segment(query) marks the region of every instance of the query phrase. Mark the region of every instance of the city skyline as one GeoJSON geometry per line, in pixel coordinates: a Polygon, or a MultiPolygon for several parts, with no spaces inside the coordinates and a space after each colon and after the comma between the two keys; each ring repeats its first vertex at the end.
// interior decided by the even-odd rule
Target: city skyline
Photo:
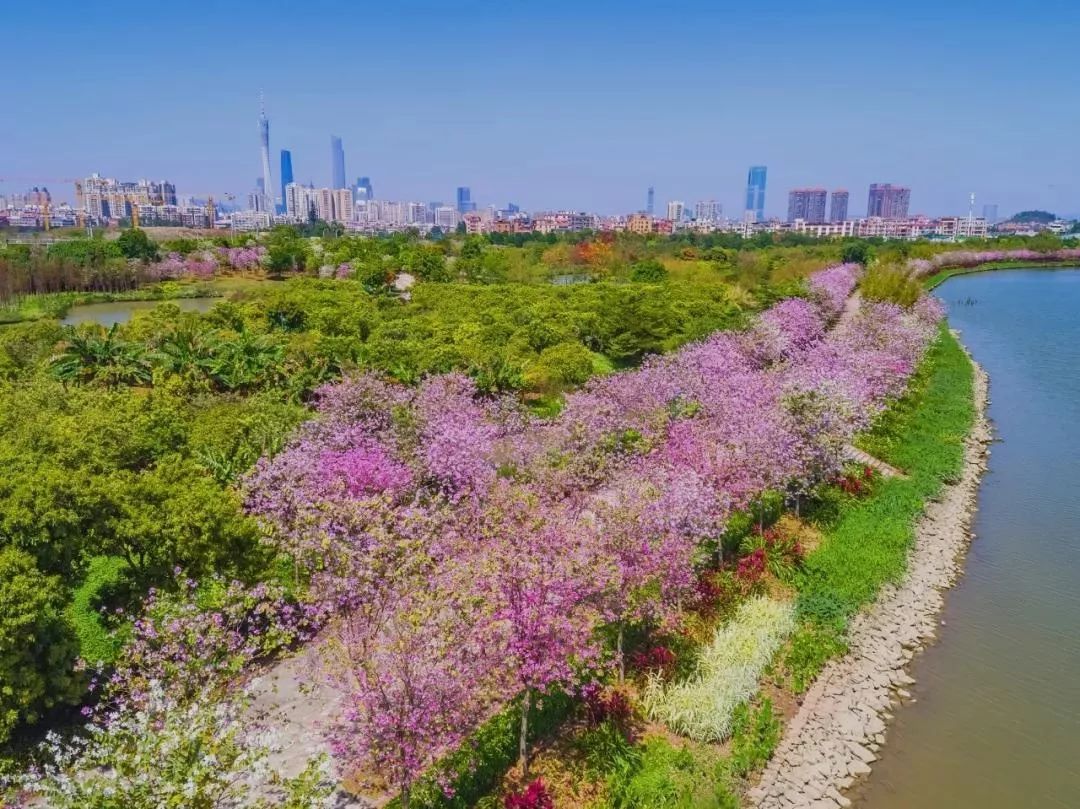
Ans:
{"type": "Polygon", "coordinates": [[[237,2],[222,10],[220,24],[208,31],[198,16],[174,9],[143,6],[81,20],[68,0],[46,7],[23,4],[9,11],[4,32],[10,62],[38,65],[12,85],[0,129],[0,178],[0,194],[46,184],[96,171],[108,176],[167,176],[192,194],[246,197],[263,169],[251,147],[251,119],[260,88],[265,90],[273,147],[291,149],[296,179],[331,185],[325,142],[332,132],[349,144],[351,171],[374,178],[386,198],[446,198],[458,185],[469,184],[477,201],[516,199],[528,209],[567,207],[606,212],[640,210],[642,190],[653,184],[659,200],[716,198],[729,212],[742,210],[747,165],[769,166],[766,216],[784,216],[785,190],[821,182],[854,190],[858,215],[865,187],[885,176],[914,189],[911,210],[932,215],[966,210],[968,194],[997,203],[1002,214],[1035,206],[1066,214],[1080,210],[1080,171],[1065,137],[1043,134],[1029,122],[1044,115],[1063,133],[1080,127],[1080,112],[1060,103],[1062,88],[1053,77],[1070,75],[1077,60],[1066,34],[1080,10],[1059,2],[1037,18],[997,19],[990,1],[975,14],[918,1],[903,12],[844,2],[825,10],[781,2],[763,10],[687,1],[676,15],[656,15],[653,5],[599,3],[584,9],[554,1],[542,19],[486,3],[455,11],[423,2],[407,27],[389,9],[334,8],[335,29],[344,37],[364,31],[365,57],[328,84],[260,57],[256,42],[283,41],[300,50],[321,47],[318,26],[298,25],[279,3],[237,2]],[[60,55],[76,51],[85,38],[123,41],[137,70],[121,78],[73,70],[60,55]],[[478,85],[429,70],[458,52],[470,52],[492,78],[478,85]],[[791,87],[789,72],[811,41],[821,56],[822,79],[791,87]],[[844,81],[870,61],[901,66],[904,78],[863,85],[844,81]],[[520,24],[527,20],[561,42],[559,61],[521,38],[520,24]],[[157,34],[161,29],[199,45],[192,59],[183,51],[161,58],[157,34]],[[1000,100],[1011,92],[1024,93],[1024,115],[1009,117],[1000,100]],[[514,77],[540,70],[545,80],[524,85],[514,77]],[[395,77],[385,83],[369,80],[373,65],[395,77]],[[1009,67],[986,63],[1003,49],[1010,53],[1009,67]],[[49,31],[49,57],[42,60],[38,33],[49,31]],[[708,150],[680,148],[688,140],[708,140],[708,150]],[[603,64],[604,81],[579,82],[603,64]],[[39,103],[61,91],[65,104],[39,103]],[[133,102],[143,123],[130,125],[133,102]],[[597,41],[594,24],[609,33],[597,41]],[[640,59],[645,44],[653,59],[640,59]]]}

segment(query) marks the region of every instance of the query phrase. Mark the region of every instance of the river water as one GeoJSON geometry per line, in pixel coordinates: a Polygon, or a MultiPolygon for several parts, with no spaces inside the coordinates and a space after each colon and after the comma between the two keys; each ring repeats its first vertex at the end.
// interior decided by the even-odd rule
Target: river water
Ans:
{"type": "Polygon", "coordinates": [[[917,701],[898,710],[868,784],[854,798],[858,809],[1016,809],[1020,807],[1080,807],[1080,269],[1000,271],[952,278],[935,292],[948,306],[950,323],[990,376],[991,416],[1000,443],[993,444],[989,472],[982,483],[975,533],[962,580],[948,595],[938,642],[916,658],[911,670],[918,684],[910,689],[917,701]]]}
{"type": "Polygon", "coordinates": [[[108,328],[115,324],[127,323],[137,312],[148,311],[163,303],[175,304],[183,311],[207,312],[220,298],[205,297],[207,298],[180,298],[168,300],[130,301],[121,301],[89,304],[72,307],[61,321],[65,325],[75,325],[85,322],[96,322],[108,328]]]}

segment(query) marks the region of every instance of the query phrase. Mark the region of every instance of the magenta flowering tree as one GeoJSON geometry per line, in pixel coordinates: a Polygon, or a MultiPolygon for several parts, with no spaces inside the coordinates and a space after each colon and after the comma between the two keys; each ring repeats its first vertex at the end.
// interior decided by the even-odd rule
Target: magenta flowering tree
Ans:
{"type": "Polygon", "coordinates": [[[182,277],[186,271],[186,266],[183,257],[179,254],[174,252],[170,252],[161,260],[151,264],[148,268],[147,272],[150,280],[170,280],[182,277]]]}
{"type": "Polygon", "coordinates": [[[815,273],[809,278],[808,287],[812,298],[821,309],[823,316],[830,321],[838,317],[855,288],[861,268],[859,264],[841,264],[815,273]]]}
{"type": "Polygon", "coordinates": [[[1043,252],[1026,249],[978,251],[948,251],[939,253],[928,259],[911,259],[908,263],[909,272],[918,277],[929,275],[941,269],[954,267],[959,268],[973,267],[981,264],[1011,261],[1034,262],[1061,261],[1071,261],[1080,260],[1080,248],[1065,248],[1043,252]]]}
{"type": "Polygon", "coordinates": [[[855,265],[841,265],[811,277],[809,299],[784,301],[765,312],[745,334],[718,334],[631,370],[591,381],[551,420],[528,416],[513,399],[481,397],[472,381],[458,374],[432,376],[413,389],[361,374],[318,390],[317,415],[280,454],[261,460],[244,484],[247,508],[270,526],[273,539],[299,563],[322,610],[340,614],[330,672],[347,693],[350,711],[338,730],[339,751],[387,772],[405,797],[417,775],[462,738],[493,706],[519,696],[523,713],[519,740],[523,770],[529,771],[528,714],[537,696],[576,677],[602,660],[598,628],[671,619],[692,587],[703,541],[719,538],[732,512],[751,508],[769,491],[805,494],[839,468],[846,443],[900,393],[939,326],[941,305],[924,300],[907,310],[871,302],[833,328],[858,278],[855,265]]]}
{"type": "Polygon", "coordinates": [[[557,685],[568,685],[573,681],[577,668],[598,662],[600,649],[596,631],[600,620],[599,603],[610,567],[598,552],[591,533],[581,530],[565,506],[543,501],[533,493],[505,482],[494,487],[489,504],[463,534],[478,552],[473,569],[477,592],[490,610],[492,629],[515,693],[521,694],[520,755],[523,775],[529,774],[528,717],[534,697],[557,685]]]}
{"type": "Polygon", "coordinates": [[[497,470],[494,461],[495,445],[500,433],[484,406],[478,399],[475,383],[462,374],[447,374],[428,378],[417,389],[413,409],[419,426],[416,458],[436,489],[455,500],[465,496],[479,496],[494,483],[497,470]]]}
{"type": "Polygon", "coordinates": [[[344,695],[345,709],[332,731],[335,754],[356,765],[372,767],[399,791],[403,808],[408,809],[411,789],[417,778],[461,741],[504,694],[500,687],[498,660],[493,658],[475,607],[435,580],[405,581],[381,593],[379,608],[372,602],[345,614],[334,626],[333,637],[323,650],[329,676],[344,695]]]}
{"type": "Polygon", "coordinates": [[[247,270],[258,269],[266,263],[268,255],[265,247],[259,246],[245,246],[243,247],[224,247],[218,249],[218,256],[222,264],[229,269],[238,270],[247,270]]]}

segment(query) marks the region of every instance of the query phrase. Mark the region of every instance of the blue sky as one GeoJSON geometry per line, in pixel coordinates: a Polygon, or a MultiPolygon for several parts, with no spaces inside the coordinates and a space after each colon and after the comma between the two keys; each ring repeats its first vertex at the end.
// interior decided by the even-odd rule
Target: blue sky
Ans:
{"type": "Polygon", "coordinates": [[[297,180],[329,183],[331,133],[343,137],[348,176],[368,175],[382,199],[450,200],[457,185],[470,185],[479,204],[517,202],[530,210],[561,206],[618,213],[643,207],[646,186],[655,185],[658,207],[668,200],[719,199],[728,213],[738,214],[748,165],[769,166],[767,212],[784,214],[788,188],[806,185],[850,188],[853,214],[862,215],[870,181],[910,185],[913,210],[933,214],[966,211],[969,192],[1007,212],[1030,207],[1080,212],[1078,4],[1056,0],[1028,6],[999,2],[770,2],[469,2],[281,2],[139,3],[54,1],[13,3],[0,17],[0,44],[8,74],[0,110],[0,193],[92,172],[129,179],[168,177],[180,193],[248,193],[260,171],[256,122],[260,88],[266,92],[275,180],[279,148],[291,148],[297,180]]]}

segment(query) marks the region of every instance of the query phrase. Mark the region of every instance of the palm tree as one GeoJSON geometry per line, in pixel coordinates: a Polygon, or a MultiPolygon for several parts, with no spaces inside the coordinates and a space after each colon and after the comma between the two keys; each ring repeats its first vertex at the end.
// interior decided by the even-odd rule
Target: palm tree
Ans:
{"type": "Polygon", "coordinates": [[[233,391],[245,391],[271,380],[280,373],[285,347],[268,335],[253,335],[244,331],[233,340],[219,342],[209,363],[209,375],[214,382],[223,389],[233,391]]]}
{"type": "Polygon", "coordinates": [[[152,367],[149,356],[142,345],[125,341],[118,337],[118,325],[114,324],[103,336],[100,332],[81,332],[73,330],[61,353],[52,358],[50,366],[54,375],[65,382],[83,383],[100,380],[111,388],[121,384],[136,385],[149,384],[152,378],[152,367]]]}
{"type": "Polygon", "coordinates": [[[220,344],[220,339],[216,331],[205,331],[191,326],[174,331],[162,339],[154,356],[156,363],[167,371],[192,381],[199,379],[210,373],[214,355],[220,344]]]}

